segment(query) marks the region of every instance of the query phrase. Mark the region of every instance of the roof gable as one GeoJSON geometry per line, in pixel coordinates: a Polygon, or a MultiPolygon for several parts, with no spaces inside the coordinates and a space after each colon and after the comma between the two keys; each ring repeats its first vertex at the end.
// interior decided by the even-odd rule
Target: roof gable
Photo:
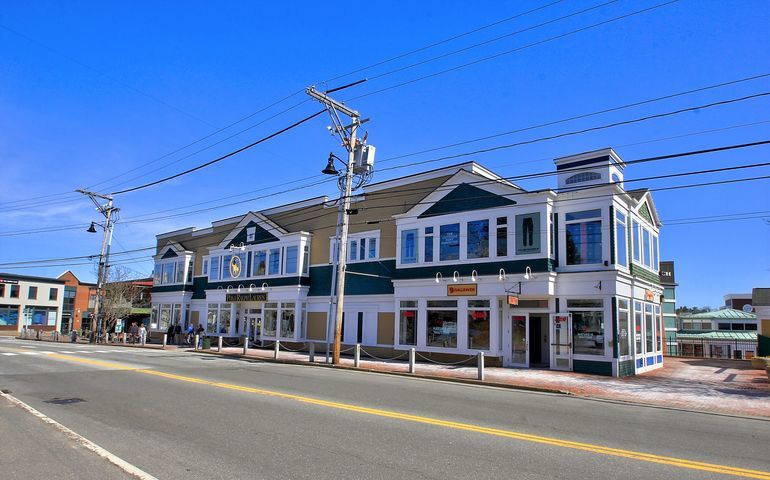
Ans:
{"type": "Polygon", "coordinates": [[[456,187],[422,213],[418,218],[422,218],[441,215],[506,206],[515,204],[516,202],[505,197],[497,194],[466,183],[461,183],[456,187]]]}
{"type": "Polygon", "coordinates": [[[219,245],[219,248],[227,248],[232,245],[247,245],[274,242],[280,240],[279,236],[287,234],[288,232],[260,213],[248,212],[224,239],[219,245]]]}

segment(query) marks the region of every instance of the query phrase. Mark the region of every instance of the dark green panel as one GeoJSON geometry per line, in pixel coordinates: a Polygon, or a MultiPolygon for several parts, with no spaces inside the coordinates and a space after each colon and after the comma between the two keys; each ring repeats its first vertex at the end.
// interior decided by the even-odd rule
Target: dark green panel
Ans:
{"type": "Polygon", "coordinates": [[[444,279],[451,279],[455,270],[461,276],[470,276],[474,269],[480,275],[497,275],[502,267],[507,275],[524,273],[527,266],[529,266],[533,273],[553,271],[553,264],[551,260],[547,258],[539,258],[541,259],[510,261],[492,261],[483,263],[446,265],[446,264],[425,267],[405,268],[401,268],[397,269],[394,275],[394,279],[404,279],[431,278],[435,277],[437,272],[441,272],[444,279]]]}
{"type": "Polygon", "coordinates": [[[575,372],[607,376],[612,376],[612,362],[577,360],[573,360],[573,371],[575,372]]]}
{"type": "Polygon", "coordinates": [[[178,256],[174,251],[173,249],[169,248],[166,252],[162,257],[162,259],[173,258],[178,256]]]}
{"type": "Polygon", "coordinates": [[[242,243],[246,245],[253,244],[257,244],[278,241],[279,239],[253,221],[251,221],[245,226],[241,230],[226,247],[233,245],[239,245],[242,243]],[[252,242],[247,242],[247,229],[252,227],[255,227],[255,240],[252,242]]]}
{"type": "Polygon", "coordinates": [[[193,291],[193,285],[167,285],[153,286],[151,290],[152,293],[161,293],[176,292],[193,291]]]}
{"type": "Polygon", "coordinates": [[[193,294],[192,299],[205,299],[206,297],[205,291],[208,287],[208,277],[193,277],[193,294]]]}
{"type": "Polygon", "coordinates": [[[554,268],[559,267],[559,228],[558,213],[553,213],[554,221],[553,220],[554,225],[553,227],[555,231],[554,240],[554,268]]]}
{"type": "Polygon", "coordinates": [[[310,278],[306,277],[280,277],[276,278],[266,277],[265,278],[255,279],[241,279],[234,281],[229,281],[209,282],[206,289],[217,289],[220,287],[225,290],[229,287],[232,289],[236,289],[240,286],[247,289],[251,284],[260,289],[262,283],[267,283],[267,287],[286,286],[297,286],[304,285],[306,286],[310,284],[310,278]]]}
{"type": "Polygon", "coordinates": [[[616,264],[615,241],[616,243],[615,235],[616,221],[614,213],[614,206],[609,206],[610,230],[610,253],[611,255],[610,264],[616,264]]]}
{"type": "MultiPolygon", "coordinates": [[[[386,261],[354,263],[347,265],[347,272],[345,286],[345,295],[362,295],[393,294],[394,290],[392,282],[393,273],[395,269],[395,259],[386,261]],[[351,272],[363,273],[368,275],[357,275],[351,272]]],[[[311,267],[310,273],[311,282],[308,296],[329,296],[331,289],[332,265],[311,267]]]]}
{"type": "Polygon", "coordinates": [[[761,335],[757,335],[758,339],[758,356],[770,356],[770,337],[765,336],[761,335]]]}
{"type": "Polygon", "coordinates": [[[516,202],[505,197],[468,184],[462,183],[420,215],[419,218],[429,217],[476,210],[480,210],[516,204],[516,202]]]}
{"type": "Polygon", "coordinates": [[[618,369],[618,373],[620,377],[630,376],[634,375],[634,361],[632,358],[631,360],[627,360],[619,362],[618,369]]]}
{"type": "Polygon", "coordinates": [[[618,336],[619,328],[618,322],[617,303],[617,297],[612,297],[611,299],[612,317],[614,334],[613,335],[613,357],[617,359],[619,355],[619,340],[618,336]]]}
{"type": "Polygon", "coordinates": [[[647,281],[656,285],[660,285],[660,277],[654,274],[639,266],[632,263],[630,266],[630,271],[632,276],[635,276],[647,281]]]}

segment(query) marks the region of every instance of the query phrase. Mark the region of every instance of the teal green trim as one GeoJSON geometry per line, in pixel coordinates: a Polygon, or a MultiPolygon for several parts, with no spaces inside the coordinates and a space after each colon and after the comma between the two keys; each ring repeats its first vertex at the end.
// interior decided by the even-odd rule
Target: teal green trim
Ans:
{"type": "Polygon", "coordinates": [[[613,358],[619,358],[619,334],[618,336],[619,329],[617,309],[617,297],[612,296],[611,300],[612,316],[613,331],[614,329],[613,340],[613,358]]]}
{"type": "MultiPolygon", "coordinates": [[[[388,261],[352,263],[347,264],[347,272],[345,280],[345,295],[377,295],[381,294],[392,295],[394,291],[392,279],[395,268],[395,260],[386,260],[388,261]],[[367,275],[358,275],[354,273],[362,273],[367,275]]],[[[311,281],[308,296],[329,296],[331,289],[332,265],[310,267],[310,275],[311,281]]]]}
{"type": "Polygon", "coordinates": [[[255,244],[274,242],[280,240],[254,221],[250,221],[247,225],[243,227],[237,235],[224,247],[226,248],[232,245],[239,245],[242,243],[246,245],[255,244]],[[247,229],[252,227],[255,227],[255,239],[251,242],[247,242],[247,229]]]}
{"type": "Polygon", "coordinates": [[[178,256],[174,251],[173,249],[169,248],[166,252],[162,257],[162,259],[173,258],[177,257],[178,256]]]}
{"type": "Polygon", "coordinates": [[[646,202],[640,207],[640,208],[638,212],[642,218],[643,218],[648,221],[651,225],[654,225],[649,208],[646,202]]]}
{"type": "Polygon", "coordinates": [[[630,266],[630,271],[631,275],[642,279],[656,285],[660,285],[660,277],[657,275],[639,266],[632,263],[630,266]]]}
{"type": "Polygon", "coordinates": [[[632,359],[630,360],[620,361],[618,364],[618,373],[619,377],[633,376],[635,374],[634,369],[634,360],[632,359]]]}
{"type": "Polygon", "coordinates": [[[208,286],[208,277],[193,277],[193,292],[192,299],[205,299],[206,295],[205,291],[208,286]]]}
{"type": "Polygon", "coordinates": [[[232,289],[236,289],[240,286],[248,289],[249,285],[254,285],[259,289],[263,283],[267,283],[267,287],[286,286],[293,286],[310,285],[310,278],[306,277],[279,277],[275,278],[271,277],[264,277],[266,278],[254,279],[243,279],[232,281],[209,282],[207,286],[207,290],[217,289],[220,287],[225,290],[229,287],[232,289]]]}
{"type": "Polygon", "coordinates": [[[573,360],[573,371],[575,372],[591,374],[597,375],[612,376],[612,362],[600,361],[573,360]]]}
{"type": "Polygon", "coordinates": [[[509,275],[519,273],[524,273],[527,266],[534,272],[546,272],[553,271],[554,268],[552,260],[547,258],[538,258],[540,259],[497,262],[487,262],[483,263],[439,265],[422,267],[408,268],[400,268],[395,271],[394,279],[407,279],[434,278],[439,271],[445,279],[452,277],[456,270],[460,276],[470,276],[474,269],[478,275],[498,275],[501,268],[509,275]]]}
{"type": "Polygon", "coordinates": [[[169,285],[153,286],[151,290],[152,293],[161,293],[176,292],[180,292],[193,291],[193,285],[169,285]]]}
{"type": "Polygon", "coordinates": [[[435,203],[422,214],[418,218],[422,218],[471,211],[480,210],[517,204],[516,202],[505,197],[474,186],[463,183],[455,188],[441,199],[435,203]]]}
{"type": "Polygon", "coordinates": [[[616,241],[615,236],[616,226],[616,222],[614,210],[614,206],[609,206],[610,230],[610,264],[614,265],[616,262],[616,252],[615,245],[616,241]]]}

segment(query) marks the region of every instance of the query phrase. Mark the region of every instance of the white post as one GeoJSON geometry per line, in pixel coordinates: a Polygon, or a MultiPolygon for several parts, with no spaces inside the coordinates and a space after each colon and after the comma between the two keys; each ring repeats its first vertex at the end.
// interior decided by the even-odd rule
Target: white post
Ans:
{"type": "Polygon", "coordinates": [[[360,349],[361,346],[358,342],[355,346],[354,357],[354,367],[358,368],[360,365],[360,349]]]}
{"type": "Polygon", "coordinates": [[[124,332],[122,335],[122,340],[124,345],[128,344],[127,343],[127,333],[124,332]]]}
{"type": "Polygon", "coordinates": [[[274,357],[275,359],[279,358],[279,354],[280,344],[279,340],[276,340],[274,344],[274,357]]]}
{"type": "Polygon", "coordinates": [[[199,342],[199,336],[197,333],[194,338],[195,343],[194,348],[194,350],[198,350],[199,342]]]}
{"type": "Polygon", "coordinates": [[[167,345],[167,334],[165,333],[163,334],[162,349],[165,349],[167,345]]]}
{"type": "Polygon", "coordinates": [[[243,348],[243,353],[241,354],[245,355],[247,354],[248,344],[249,344],[249,340],[247,336],[245,336],[243,337],[244,341],[243,348]]]}
{"type": "Polygon", "coordinates": [[[315,346],[314,342],[310,342],[309,345],[309,361],[310,363],[314,363],[315,361],[314,356],[315,358],[315,346]]]}
{"type": "Polygon", "coordinates": [[[414,347],[411,347],[409,353],[409,373],[414,374],[415,372],[415,365],[416,351],[414,347]]]}
{"type": "Polygon", "coordinates": [[[223,338],[224,337],[220,336],[218,338],[218,352],[221,352],[222,350],[223,342],[223,338]]]}
{"type": "Polygon", "coordinates": [[[477,375],[478,380],[483,381],[484,379],[485,372],[484,371],[484,353],[482,352],[478,352],[477,364],[478,368],[478,377],[477,375]]]}

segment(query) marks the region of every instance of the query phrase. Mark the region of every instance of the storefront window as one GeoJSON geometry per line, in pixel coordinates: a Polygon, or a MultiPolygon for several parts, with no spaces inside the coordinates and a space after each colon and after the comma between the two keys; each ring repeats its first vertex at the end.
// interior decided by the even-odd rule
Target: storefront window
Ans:
{"type": "Polygon", "coordinates": [[[635,349],[635,355],[643,354],[642,330],[643,318],[642,310],[642,306],[641,302],[634,302],[634,327],[635,349]]]}
{"type": "Polygon", "coordinates": [[[489,350],[490,346],[490,304],[489,300],[468,300],[468,348],[478,350],[489,350]]]}
{"type": "Polygon", "coordinates": [[[416,345],[416,328],[418,312],[417,307],[417,301],[412,300],[400,301],[399,320],[399,344],[404,345],[416,345]]]}
{"type": "Polygon", "coordinates": [[[480,220],[478,221],[469,221],[466,226],[467,234],[467,258],[487,258],[489,255],[489,220],[480,220]]]}
{"type": "Polygon", "coordinates": [[[651,304],[644,304],[645,314],[645,327],[646,349],[646,353],[652,353],[654,350],[653,340],[654,336],[654,330],[653,323],[654,325],[653,314],[653,308],[651,304]]]}
{"type": "Polygon", "coordinates": [[[618,299],[618,334],[619,356],[625,356],[630,355],[630,346],[631,338],[630,331],[631,333],[629,322],[630,321],[629,304],[628,300],[622,299],[618,299]]]}
{"type": "Polygon", "coordinates": [[[229,334],[230,330],[231,320],[231,304],[226,303],[220,304],[219,315],[219,334],[229,334]]]}
{"type": "Polygon", "coordinates": [[[460,227],[459,222],[455,224],[445,225],[440,226],[439,243],[439,260],[442,261],[459,259],[460,245],[460,227]]]}
{"type": "Polygon", "coordinates": [[[217,304],[209,304],[208,307],[207,317],[206,332],[208,334],[215,334],[217,331],[217,304]]]}
{"type": "Polygon", "coordinates": [[[567,304],[569,311],[572,315],[573,335],[573,353],[579,355],[604,355],[605,351],[605,332],[603,318],[603,301],[599,299],[597,300],[568,300],[567,304]]]}
{"type": "Polygon", "coordinates": [[[18,326],[18,307],[10,305],[0,305],[0,326],[18,326]]]}
{"type": "Polygon", "coordinates": [[[567,265],[571,265],[594,264],[602,262],[602,248],[601,215],[601,210],[597,209],[588,211],[567,213],[565,217],[567,265]]]}
{"type": "Polygon", "coordinates": [[[157,329],[158,327],[158,305],[152,305],[151,309],[150,328],[153,329],[157,329]]]}
{"type": "Polygon", "coordinates": [[[283,303],[281,307],[281,337],[288,338],[293,338],[295,330],[295,303],[283,303]]]}
{"type": "Polygon", "coordinates": [[[158,325],[158,329],[162,331],[167,331],[171,317],[171,307],[170,303],[161,305],[160,314],[158,325]]]}
{"type": "Polygon", "coordinates": [[[661,353],[662,349],[662,320],[660,306],[656,305],[654,308],[655,315],[656,329],[656,351],[661,353]]]}
{"type": "Polygon", "coordinates": [[[181,327],[181,316],[182,312],[181,305],[176,303],[173,307],[172,318],[172,323],[175,325],[180,325],[181,327]]]}
{"type": "Polygon", "coordinates": [[[277,303],[266,303],[264,309],[264,320],[263,335],[267,337],[275,337],[276,333],[278,313],[277,303]]]}
{"type": "Polygon", "coordinates": [[[458,317],[457,306],[457,301],[445,300],[427,301],[427,331],[426,346],[430,347],[451,348],[457,348],[457,321],[458,317]]]}

